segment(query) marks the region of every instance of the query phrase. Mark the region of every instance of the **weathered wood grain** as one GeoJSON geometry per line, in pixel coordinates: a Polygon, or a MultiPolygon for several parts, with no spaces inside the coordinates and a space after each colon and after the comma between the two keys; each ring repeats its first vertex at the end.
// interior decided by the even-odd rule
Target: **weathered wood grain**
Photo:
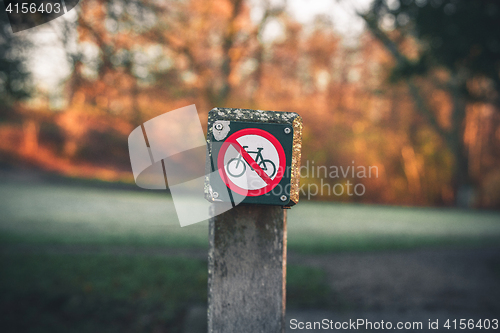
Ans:
{"type": "Polygon", "coordinates": [[[247,206],[241,205],[211,219],[209,226],[210,239],[209,262],[209,285],[208,332],[215,333],[264,333],[271,332],[275,333],[284,332],[286,264],[286,215],[282,207],[257,205],[247,206]]]}

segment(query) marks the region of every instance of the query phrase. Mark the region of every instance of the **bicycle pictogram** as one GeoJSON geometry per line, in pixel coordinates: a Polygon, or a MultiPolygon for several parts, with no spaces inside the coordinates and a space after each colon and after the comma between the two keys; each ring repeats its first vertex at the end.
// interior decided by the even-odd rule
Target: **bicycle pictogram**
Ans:
{"type": "Polygon", "coordinates": [[[234,193],[248,197],[259,196],[269,192],[278,185],[283,178],[284,172],[286,165],[286,156],[280,142],[270,133],[264,130],[257,128],[245,128],[236,131],[225,139],[218,153],[217,159],[217,163],[221,179],[230,190],[234,193]]]}
{"type": "MultiPolygon", "coordinates": [[[[262,158],[262,152],[264,148],[260,147],[257,148],[257,151],[247,151],[248,146],[241,147],[249,154],[255,154],[255,161],[260,168],[271,178],[275,175],[276,171],[276,166],[272,160],[262,158]]],[[[243,157],[241,154],[238,157],[230,159],[227,165],[227,171],[229,175],[235,178],[241,177],[246,171],[247,163],[250,168],[253,172],[254,170],[243,157]]]]}

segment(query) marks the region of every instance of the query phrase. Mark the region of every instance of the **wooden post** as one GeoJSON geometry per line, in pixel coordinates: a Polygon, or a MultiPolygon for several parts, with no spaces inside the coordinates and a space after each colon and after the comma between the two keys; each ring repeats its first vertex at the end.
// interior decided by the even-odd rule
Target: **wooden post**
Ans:
{"type": "Polygon", "coordinates": [[[285,331],[286,277],[286,210],[279,206],[251,205],[240,205],[217,216],[217,204],[214,204],[215,216],[209,221],[209,235],[210,243],[209,256],[208,333],[265,333],[269,332],[277,333],[285,331]]]}
{"type": "Polygon", "coordinates": [[[286,277],[286,210],[299,202],[300,157],[301,153],[302,119],[297,113],[241,109],[215,108],[210,111],[208,116],[206,174],[204,191],[206,199],[213,203],[213,214],[209,224],[210,243],[209,256],[208,333],[281,333],[285,331],[286,277]]]}

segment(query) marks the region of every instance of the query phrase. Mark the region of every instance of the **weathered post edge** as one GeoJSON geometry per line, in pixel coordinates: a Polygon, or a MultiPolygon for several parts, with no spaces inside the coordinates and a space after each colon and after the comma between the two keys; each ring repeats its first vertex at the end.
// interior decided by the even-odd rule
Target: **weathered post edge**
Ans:
{"type": "Polygon", "coordinates": [[[302,129],[302,119],[297,113],[238,109],[215,108],[209,112],[207,138],[207,151],[206,176],[214,171],[212,156],[212,138],[213,124],[217,120],[290,125],[293,129],[293,140],[290,170],[290,187],[289,200],[281,205],[247,205],[243,203],[224,213],[218,215],[219,204],[214,200],[209,176],[206,177],[205,190],[205,197],[213,203],[214,216],[209,221],[209,239],[210,245],[208,261],[209,265],[208,296],[208,332],[285,332],[287,236],[286,209],[299,202],[300,164],[302,129]]]}

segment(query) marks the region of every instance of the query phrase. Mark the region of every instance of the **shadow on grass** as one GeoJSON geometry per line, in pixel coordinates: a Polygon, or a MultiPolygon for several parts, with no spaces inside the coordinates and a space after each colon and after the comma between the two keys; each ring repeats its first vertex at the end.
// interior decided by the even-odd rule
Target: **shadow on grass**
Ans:
{"type": "Polygon", "coordinates": [[[84,255],[75,256],[61,255],[10,255],[1,258],[4,271],[0,278],[0,305],[2,314],[0,325],[4,332],[140,332],[146,331],[165,332],[180,332],[184,313],[189,304],[196,302],[206,302],[207,265],[202,261],[173,258],[152,258],[136,256],[122,256],[84,255]]]}
{"type": "MultiPolygon", "coordinates": [[[[3,254],[0,258],[2,273],[0,277],[0,326],[4,332],[182,332],[185,316],[190,306],[194,304],[207,304],[207,262],[195,259],[133,256],[42,254],[3,254]]],[[[325,272],[319,269],[291,265],[288,269],[288,288],[287,306],[291,308],[330,308],[337,305],[332,303],[332,293],[327,284],[325,272]]]]}

